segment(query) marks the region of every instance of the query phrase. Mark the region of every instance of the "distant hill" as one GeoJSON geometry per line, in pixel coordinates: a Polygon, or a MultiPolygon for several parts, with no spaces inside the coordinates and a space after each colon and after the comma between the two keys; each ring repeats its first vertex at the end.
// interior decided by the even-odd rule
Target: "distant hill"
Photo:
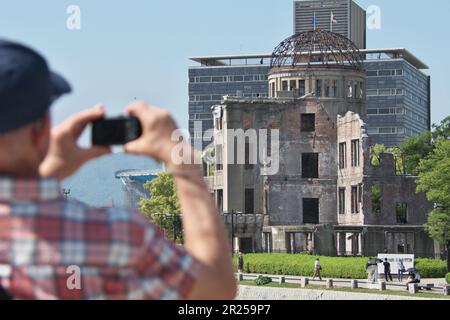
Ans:
{"type": "Polygon", "coordinates": [[[124,193],[121,181],[115,178],[115,172],[120,170],[135,169],[140,169],[157,170],[162,168],[160,164],[146,157],[141,157],[131,156],[121,153],[117,153],[90,162],[81,168],[76,175],[62,182],[62,187],[71,190],[69,198],[74,198],[96,207],[110,206],[112,202],[117,206],[124,206],[124,193]]]}

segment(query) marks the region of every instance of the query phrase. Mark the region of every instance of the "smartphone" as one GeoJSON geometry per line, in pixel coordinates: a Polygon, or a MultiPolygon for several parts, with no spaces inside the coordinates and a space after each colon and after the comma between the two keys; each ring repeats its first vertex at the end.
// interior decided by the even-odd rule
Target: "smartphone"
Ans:
{"type": "Polygon", "coordinates": [[[97,146],[110,146],[123,145],[131,141],[138,139],[142,134],[142,128],[139,120],[134,117],[120,117],[116,118],[113,118],[97,120],[92,123],[92,145],[97,146]]]}

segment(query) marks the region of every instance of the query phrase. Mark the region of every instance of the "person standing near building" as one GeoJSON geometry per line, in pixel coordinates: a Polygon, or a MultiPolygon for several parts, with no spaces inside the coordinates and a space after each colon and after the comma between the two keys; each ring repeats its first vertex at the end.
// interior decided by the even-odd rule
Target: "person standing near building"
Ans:
{"type": "Polygon", "coordinates": [[[385,258],[385,260],[383,264],[384,266],[384,270],[385,278],[386,282],[389,282],[389,278],[392,283],[393,281],[393,279],[391,273],[391,267],[390,263],[389,263],[387,258],[385,258]]]}
{"type": "Polygon", "coordinates": [[[244,262],[243,256],[241,252],[240,252],[238,256],[238,272],[241,273],[243,272],[244,262]]]}
{"type": "Polygon", "coordinates": [[[403,274],[406,270],[405,265],[404,267],[403,261],[404,260],[400,259],[397,264],[398,274],[398,281],[401,282],[403,281],[403,274]]]}
{"type": "Polygon", "coordinates": [[[321,272],[322,268],[318,257],[315,261],[314,267],[315,271],[314,272],[313,279],[314,281],[316,277],[319,277],[319,280],[322,281],[321,272]]]}

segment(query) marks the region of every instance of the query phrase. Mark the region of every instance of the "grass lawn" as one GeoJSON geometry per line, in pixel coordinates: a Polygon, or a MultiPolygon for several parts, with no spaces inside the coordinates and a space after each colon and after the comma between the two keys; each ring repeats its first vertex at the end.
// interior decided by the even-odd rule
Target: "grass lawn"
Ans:
{"type": "MultiPolygon", "coordinates": [[[[314,263],[317,256],[301,254],[243,254],[244,266],[243,273],[280,275],[303,276],[311,276],[314,271],[314,263]]],[[[339,279],[363,279],[367,278],[366,265],[369,258],[365,257],[319,257],[323,268],[321,277],[339,279]]],[[[427,259],[416,259],[416,267],[419,271],[422,278],[445,278],[447,271],[446,261],[427,259]]],[[[233,260],[235,267],[235,271],[237,271],[237,259],[235,255],[233,260]]]]}
{"type": "MultiPolygon", "coordinates": [[[[382,295],[403,296],[423,298],[445,299],[450,300],[450,296],[446,296],[438,294],[419,292],[418,294],[414,295],[409,294],[406,290],[404,291],[397,291],[387,290],[382,292],[377,290],[368,289],[362,288],[355,289],[340,287],[335,287],[331,289],[328,289],[324,286],[313,285],[309,285],[305,288],[301,288],[298,284],[289,283],[285,283],[281,284],[280,283],[272,282],[262,287],[285,288],[305,289],[318,290],[334,291],[349,292],[358,293],[377,294],[382,295]]],[[[250,286],[257,286],[254,281],[249,280],[245,280],[238,283],[241,285],[250,286]]]]}

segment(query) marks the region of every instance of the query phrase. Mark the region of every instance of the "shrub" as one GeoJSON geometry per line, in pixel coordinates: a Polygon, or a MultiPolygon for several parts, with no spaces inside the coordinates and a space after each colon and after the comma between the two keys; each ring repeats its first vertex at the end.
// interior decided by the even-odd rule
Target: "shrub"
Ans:
{"type": "MultiPolygon", "coordinates": [[[[304,276],[311,277],[314,272],[314,262],[317,256],[298,254],[248,254],[244,256],[244,272],[249,273],[264,274],[283,275],[304,276]]],[[[366,264],[369,258],[365,257],[318,257],[322,266],[322,277],[341,279],[367,279],[366,264]]],[[[416,267],[423,278],[444,278],[447,271],[445,261],[426,259],[416,259],[416,267]]],[[[233,260],[236,270],[237,270],[236,256],[233,260]]]]}
{"type": "Polygon", "coordinates": [[[446,262],[441,260],[425,259],[416,259],[416,267],[422,278],[442,278],[446,275],[447,269],[446,262]]]}
{"type": "Polygon", "coordinates": [[[256,285],[261,286],[267,285],[268,284],[272,282],[272,279],[268,277],[260,276],[255,280],[256,285]]]}
{"type": "Polygon", "coordinates": [[[446,276],[446,281],[449,285],[450,283],[450,273],[447,273],[446,276]]]}

